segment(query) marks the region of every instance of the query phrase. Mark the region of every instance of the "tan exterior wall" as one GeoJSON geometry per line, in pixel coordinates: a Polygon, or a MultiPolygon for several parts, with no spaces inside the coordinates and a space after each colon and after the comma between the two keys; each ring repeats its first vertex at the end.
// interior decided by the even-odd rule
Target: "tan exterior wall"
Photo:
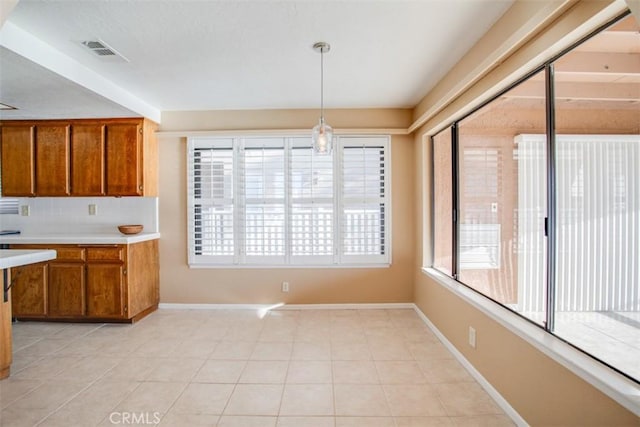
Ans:
{"type": "MultiPolygon", "coordinates": [[[[420,268],[415,269],[415,303],[445,336],[474,366],[531,426],[561,425],[566,426],[617,426],[640,425],[638,417],[564,367],[422,272],[420,268]],[[467,345],[468,326],[473,326],[477,332],[478,345],[475,349],[467,345]]],[[[432,258],[431,248],[432,242],[431,215],[432,204],[431,183],[431,149],[428,136],[465,112],[502,86],[505,78],[516,75],[551,52],[557,51],[560,45],[567,44],[567,37],[575,39],[597,25],[593,21],[601,21],[619,7],[619,2],[573,2],[573,7],[529,43],[498,65],[489,73],[479,78],[465,91],[453,97],[440,109],[433,109],[415,135],[415,172],[416,264],[429,266],[432,258]]],[[[416,119],[437,103],[428,94],[413,114],[416,119]]],[[[456,90],[456,83],[444,81],[432,93],[447,94],[456,90]]],[[[473,76],[457,76],[457,80],[474,81],[473,76]]],[[[472,51],[466,58],[475,58],[472,51]]],[[[470,73],[476,67],[469,66],[470,73]]]]}
{"type": "MultiPolygon", "coordinates": [[[[393,135],[391,145],[392,173],[392,244],[393,252],[392,265],[388,268],[288,268],[190,269],[187,264],[187,240],[186,137],[160,135],[160,183],[159,212],[162,237],[160,246],[161,282],[161,303],[297,303],[380,303],[413,301],[414,239],[413,227],[414,213],[413,138],[405,135],[393,135]],[[281,284],[284,280],[290,283],[290,293],[281,293],[281,284]]],[[[310,129],[317,120],[317,110],[277,111],[261,111],[164,113],[160,131],[175,132],[232,129],[240,130],[273,129],[310,129]]],[[[339,112],[330,111],[325,114],[327,121],[335,128],[348,128],[355,133],[358,129],[407,128],[411,112],[400,110],[344,110],[339,112]]]]}

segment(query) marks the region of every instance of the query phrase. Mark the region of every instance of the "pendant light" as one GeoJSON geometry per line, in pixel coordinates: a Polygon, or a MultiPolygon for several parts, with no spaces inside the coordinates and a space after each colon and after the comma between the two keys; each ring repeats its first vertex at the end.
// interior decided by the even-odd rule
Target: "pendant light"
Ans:
{"type": "Polygon", "coordinates": [[[324,53],[329,52],[330,48],[329,44],[325,42],[317,42],[312,46],[315,51],[320,53],[321,61],[321,103],[319,123],[312,129],[312,146],[315,153],[320,154],[330,154],[332,150],[333,140],[333,128],[324,122],[324,116],[323,87],[323,59],[324,53]]]}

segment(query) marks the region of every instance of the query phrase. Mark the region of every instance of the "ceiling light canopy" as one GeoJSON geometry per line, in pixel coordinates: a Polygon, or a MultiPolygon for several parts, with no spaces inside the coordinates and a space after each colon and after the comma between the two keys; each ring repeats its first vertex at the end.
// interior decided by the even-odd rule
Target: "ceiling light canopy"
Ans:
{"type": "Polygon", "coordinates": [[[333,131],[332,127],[325,123],[324,119],[323,80],[323,61],[324,53],[329,52],[330,48],[329,44],[325,42],[318,42],[313,45],[314,50],[320,53],[321,79],[320,89],[321,93],[320,99],[321,99],[319,123],[312,129],[312,146],[315,153],[322,154],[330,154],[332,150],[333,140],[333,131]]]}

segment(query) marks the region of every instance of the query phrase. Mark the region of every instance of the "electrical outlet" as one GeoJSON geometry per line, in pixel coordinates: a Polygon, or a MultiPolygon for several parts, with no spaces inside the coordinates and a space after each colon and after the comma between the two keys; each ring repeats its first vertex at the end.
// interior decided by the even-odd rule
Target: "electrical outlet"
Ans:
{"type": "Polygon", "coordinates": [[[289,292],[289,282],[282,282],[282,292],[289,292]]]}
{"type": "Polygon", "coordinates": [[[20,214],[23,216],[30,216],[30,206],[28,205],[21,205],[20,208],[20,214]]]}
{"type": "Polygon", "coordinates": [[[472,348],[476,348],[476,329],[470,326],[469,329],[468,336],[468,340],[469,344],[472,348]]]}
{"type": "Polygon", "coordinates": [[[97,205],[95,204],[90,204],[89,203],[88,208],[89,215],[97,215],[97,205]]]}

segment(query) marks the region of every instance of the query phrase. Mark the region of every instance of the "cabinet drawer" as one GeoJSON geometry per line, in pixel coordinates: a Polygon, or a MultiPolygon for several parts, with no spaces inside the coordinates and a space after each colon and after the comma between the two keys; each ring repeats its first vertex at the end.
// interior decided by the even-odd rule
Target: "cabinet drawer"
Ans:
{"type": "Polygon", "coordinates": [[[76,247],[51,247],[56,251],[57,257],[51,262],[83,262],[85,259],[85,249],[76,247]]]}
{"type": "Polygon", "coordinates": [[[108,247],[86,247],[86,257],[87,261],[124,261],[124,248],[120,246],[110,246],[108,247]]]}

